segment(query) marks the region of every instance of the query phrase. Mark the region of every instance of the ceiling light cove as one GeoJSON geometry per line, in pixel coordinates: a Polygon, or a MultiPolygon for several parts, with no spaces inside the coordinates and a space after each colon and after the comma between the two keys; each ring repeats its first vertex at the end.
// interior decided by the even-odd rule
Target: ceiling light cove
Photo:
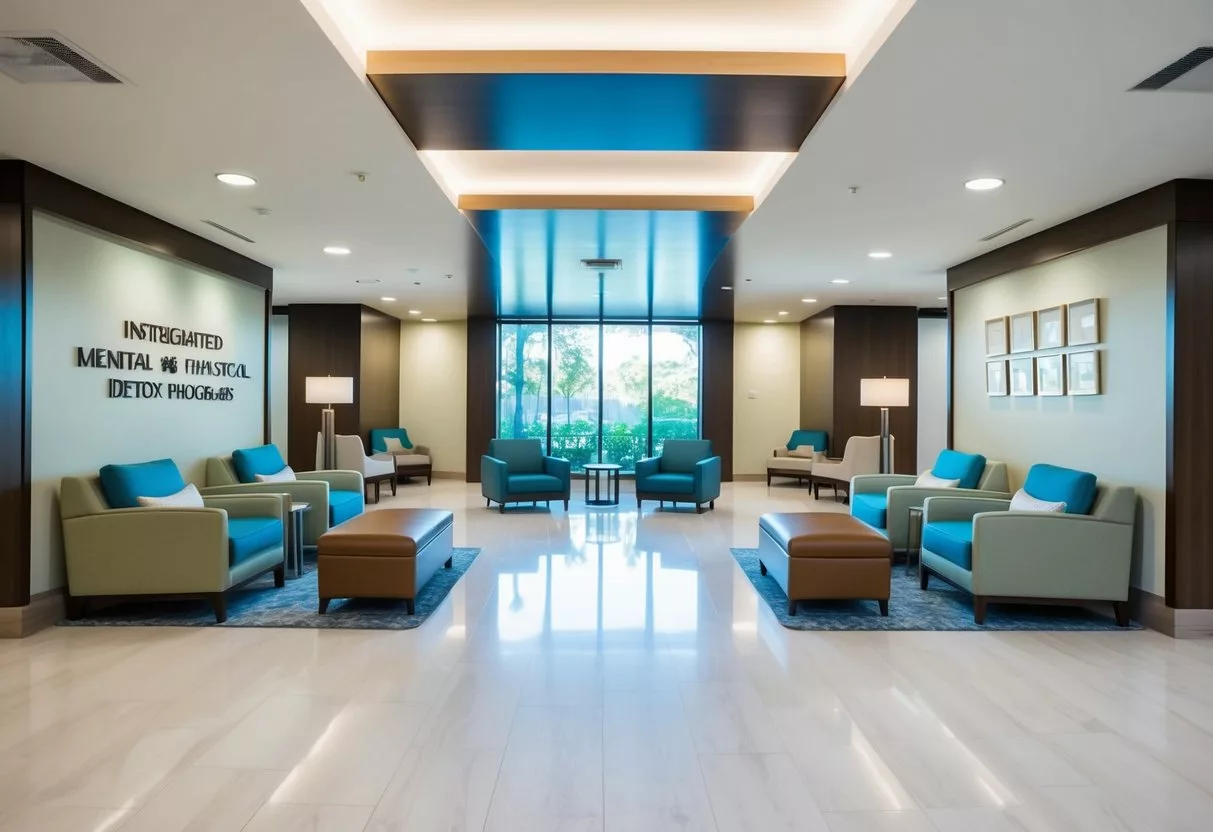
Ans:
{"type": "Polygon", "coordinates": [[[243,174],[226,172],[216,174],[216,179],[222,183],[232,186],[241,187],[249,187],[255,185],[256,181],[253,177],[243,174]]]}
{"type": "Polygon", "coordinates": [[[421,315],[421,310],[410,309],[408,312],[409,315],[421,315]]]}
{"type": "Polygon", "coordinates": [[[765,324],[774,324],[777,322],[774,320],[770,319],[767,319],[763,320],[764,325],[765,324]]]}
{"type": "Polygon", "coordinates": [[[779,317],[780,316],[787,316],[789,313],[786,311],[782,310],[778,312],[779,317]]]}
{"type": "Polygon", "coordinates": [[[813,298],[803,298],[801,302],[807,304],[817,303],[817,299],[813,298]]]}
{"type": "Polygon", "coordinates": [[[969,180],[965,182],[965,187],[970,190],[977,191],[984,191],[997,189],[1004,184],[1004,179],[993,177],[977,177],[969,180]]]}
{"type": "Polygon", "coordinates": [[[348,255],[352,252],[348,247],[337,245],[330,245],[323,248],[324,253],[329,255],[340,256],[348,255]]]}
{"type": "Polygon", "coordinates": [[[892,257],[891,252],[883,251],[871,251],[868,256],[873,259],[887,259],[892,257]]]}
{"type": "Polygon", "coordinates": [[[433,318],[425,317],[427,318],[421,318],[422,322],[431,323],[437,322],[437,319],[433,318]]]}
{"type": "Polygon", "coordinates": [[[843,285],[851,283],[848,279],[843,279],[834,279],[830,281],[832,284],[839,285],[843,285]]]}

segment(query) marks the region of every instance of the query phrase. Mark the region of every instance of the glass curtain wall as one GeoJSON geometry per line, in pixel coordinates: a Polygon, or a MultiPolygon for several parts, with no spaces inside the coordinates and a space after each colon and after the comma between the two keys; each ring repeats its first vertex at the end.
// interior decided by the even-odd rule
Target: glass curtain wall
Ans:
{"type": "Polygon", "coordinates": [[[539,438],[549,453],[571,460],[574,471],[582,471],[587,462],[613,462],[631,473],[637,460],[660,452],[666,438],[698,438],[700,429],[699,396],[700,371],[699,360],[700,326],[693,324],[503,323],[499,324],[499,436],[506,438],[539,438]]]}

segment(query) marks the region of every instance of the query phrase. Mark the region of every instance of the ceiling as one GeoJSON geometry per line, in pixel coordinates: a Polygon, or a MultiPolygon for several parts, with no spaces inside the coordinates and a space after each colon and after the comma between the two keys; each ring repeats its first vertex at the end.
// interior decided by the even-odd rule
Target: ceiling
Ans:
{"type": "Polygon", "coordinates": [[[1199,92],[1125,92],[1194,47],[1213,43],[1213,5],[1204,0],[1157,0],[1152,3],[1076,0],[864,2],[651,0],[554,6],[549,2],[357,0],[213,0],[207,3],[148,3],[135,0],[6,0],[0,31],[58,31],[131,82],[123,85],[22,85],[0,76],[0,153],[29,160],[275,267],[277,302],[360,300],[398,314],[411,307],[442,320],[466,315],[469,274],[479,240],[365,79],[359,58],[370,48],[635,48],[837,50],[848,54],[848,81],[782,177],[725,251],[736,270],[735,311],[740,320],[800,319],[833,303],[938,303],[947,266],[1176,176],[1213,178],[1213,98],[1199,92]],[[219,170],[255,175],[257,187],[235,190],[213,180],[219,170]],[[961,183],[978,174],[1006,178],[1000,191],[966,192],[961,183]],[[990,244],[978,238],[1028,216],[1034,221],[990,244]],[[250,245],[201,223],[208,218],[257,241],[250,245]],[[331,243],[350,247],[346,258],[321,253],[331,243]],[[893,253],[886,261],[866,257],[876,248],[893,253]]]}

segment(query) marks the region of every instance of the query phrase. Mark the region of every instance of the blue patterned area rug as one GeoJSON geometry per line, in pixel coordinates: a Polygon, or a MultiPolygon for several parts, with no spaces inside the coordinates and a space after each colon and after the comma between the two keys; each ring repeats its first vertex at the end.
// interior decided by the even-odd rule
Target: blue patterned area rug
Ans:
{"type": "Polygon", "coordinates": [[[888,617],[881,616],[876,601],[800,601],[796,616],[787,615],[787,596],[773,577],[760,574],[758,549],[731,549],[738,564],[783,626],[795,630],[861,631],[872,630],[901,631],[1090,631],[1142,629],[1135,621],[1129,628],[1118,627],[1112,619],[1079,607],[1043,605],[989,604],[984,625],[974,623],[971,596],[932,576],[928,590],[920,590],[916,569],[907,575],[904,562],[893,567],[888,617]]]}
{"type": "Polygon", "coordinates": [[[415,614],[407,615],[405,602],[388,599],[338,599],[333,601],[325,615],[318,615],[317,573],[313,555],[307,559],[305,575],[287,582],[284,588],[274,588],[272,574],[265,575],[243,588],[228,595],[228,621],[217,625],[211,608],[207,601],[155,601],[123,603],[89,612],[87,617],[77,621],[63,620],[59,626],[195,626],[340,629],[379,629],[402,630],[419,627],[441,604],[450,591],[471,566],[481,550],[474,548],[454,548],[452,569],[440,568],[422,589],[415,601],[415,614]]]}

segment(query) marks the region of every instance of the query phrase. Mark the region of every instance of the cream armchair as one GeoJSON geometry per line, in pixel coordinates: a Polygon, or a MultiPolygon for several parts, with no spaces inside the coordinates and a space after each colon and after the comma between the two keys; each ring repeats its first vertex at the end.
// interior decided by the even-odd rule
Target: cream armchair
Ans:
{"type": "MultiPolygon", "coordinates": [[[[852,477],[879,472],[881,436],[876,436],[853,436],[848,439],[841,459],[827,459],[813,462],[810,484],[815,499],[819,499],[821,485],[831,486],[836,499],[841,488],[849,500],[852,477]]],[[[894,452],[894,438],[890,436],[890,457],[894,452]]]]}
{"type": "Polygon", "coordinates": [[[774,449],[766,464],[767,478],[767,487],[771,486],[773,477],[795,478],[800,483],[809,480],[814,461],[824,461],[828,443],[827,431],[813,430],[798,430],[793,432],[785,447],[774,449]]]}
{"type": "MultiPolygon", "coordinates": [[[[375,503],[379,501],[381,483],[385,481],[390,483],[392,494],[396,495],[397,479],[395,463],[389,459],[378,459],[367,456],[362,440],[358,435],[336,435],[336,467],[341,470],[356,471],[362,476],[364,487],[375,486],[375,503]]],[[[323,454],[322,434],[317,433],[316,451],[318,467],[322,464],[323,454]]]]}

